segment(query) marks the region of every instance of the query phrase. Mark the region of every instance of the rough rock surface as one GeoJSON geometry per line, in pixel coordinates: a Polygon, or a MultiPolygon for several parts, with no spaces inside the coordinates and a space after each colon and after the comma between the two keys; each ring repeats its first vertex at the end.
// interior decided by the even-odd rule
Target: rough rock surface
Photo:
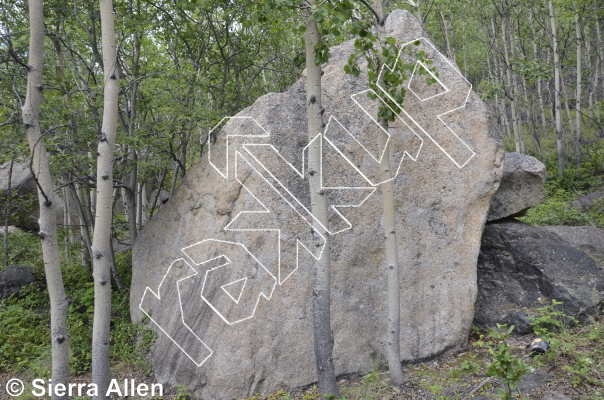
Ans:
{"type": "Polygon", "coordinates": [[[572,203],[574,207],[580,209],[585,212],[587,212],[594,202],[599,199],[604,198],[604,191],[596,191],[580,197],[572,203]]]}
{"type": "MultiPolygon", "coordinates": [[[[295,197],[308,206],[308,186],[269,148],[239,148],[240,157],[231,149],[227,155],[224,130],[211,151],[212,161],[229,159],[227,180],[205,158],[191,168],[174,195],[140,233],[134,246],[131,309],[134,321],[143,318],[143,308],[164,332],[153,323],[148,324],[160,333],[149,354],[158,383],[186,386],[206,399],[232,399],[302,386],[316,381],[312,323],[312,296],[313,258],[295,240],[299,239],[314,252],[322,247],[322,241],[307,242],[311,230],[267,184],[279,179],[294,195],[279,191],[286,198],[295,197]],[[258,202],[273,199],[269,215],[256,214],[259,223],[244,225],[239,214],[245,210],[264,211],[258,202]],[[257,231],[262,228],[282,228],[281,240],[277,243],[278,232],[257,231]],[[238,281],[230,274],[240,271],[238,265],[247,266],[238,281]],[[248,255],[241,246],[220,241],[243,243],[255,257],[248,255]],[[275,175],[272,179],[259,165],[261,161],[275,175]],[[252,230],[256,231],[224,231],[226,227],[252,230]],[[300,258],[297,270],[294,263],[298,249],[300,258]],[[265,294],[252,298],[249,293],[265,294]]],[[[431,49],[429,40],[423,39],[423,45],[449,91],[446,96],[434,96],[435,86],[422,85],[421,79],[412,83],[430,108],[408,94],[404,108],[437,138],[445,153],[419,129],[415,129],[424,142],[416,162],[406,157],[394,184],[401,281],[401,350],[403,361],[429,359],[464,345],[473,319],[476,292],[476,262],[489,203],[501,177],[503,152],[500,134],[485,105],[448,61],[431,49]],[[435,116],[454,110],[441,118],[460,138],[456,138],[435,116]]],[[[359,207],[340,210],[352,227],[331,237],[332,330],[334,337],[334,361],[337,374],[364,372],[385,363],[387,293],[381,194],[379,189],[359,207]]],[[[266,94],[237,116],[252,116],[265,131],[246,118],[230,120],[224,128],[238,135],[270,133],[269,138],[230,138],[229,146],[236,146],[237,140],[258,141],[272,144],[288,162],[301,169],[303,148],[307,146],[305,81],[303,77],[286,92],[266,94]]],[[[368,88],[366,78],[347,75],[342,71],[354,44],[348,42],[331,49],[332,59],[324,68],[322,88],[326,123],[332,115],[373,151],[375,147],[377,127],[350,97],[368,88]]],[[[368,186],[352,167],[375,174],[375,162],[356,142],[346,141],[341,128],[333,119],[325,130],[342,146],[349,164],[324,141],[323,173],[325,186],[363,186],[346,198],[351,204],[366,196],[368,186]]],[[[387,20],[387,30],[404,43],[426,35],[418,21],[407,12],[395,11],[387,20]]],[[[402,138],[410,151],[419,144],[400,121],[390,128],[394,138],[402,138]]],[[[401,157],[401,147],[391,146],[391,158],[401,157]]],[[[341,224],[341,219],[332,212],[329,226],[341,224]]],[[[371,104],[363,93],[355,100],[371,104]]],[[[337,197],[331,189],[325,195],[337,197]]]]}
{"type": "Polygon", "coordinates": [[[32,274],[32,268],[28,266],[12,265],[0,272],[0,300],[7,298],[11,295],[19,293],[22,287],[23,287],[34,282],[35,278],[32,274]]]}
{"type": "Polygon", "coordinates": [[[600,229],[590,226],[543,226],[540,228],[549,232],[557,234],[563,241],[604,263],[604,231],[600,229]]]}
{"type": "MultiPolygon", "coordinates": [[[[36,205],[33,207],[16,207],[16,204],[11,204],[11,214],[14,213],[8,224],[13,225],[25,230],[33,230],[38,228],[36,211],[37,212],[36,184],[32,174],[26,163],[14,162],[13,164],[10,188],[12,196],[22,198],[20,199],[29,198],[36,205]],[[32,212],[32,208],[36,209],[32,212]]],[[[0,199],[0,206],[3,210],[6,205],[6,198],[9,188],[9,183],[10,161],[0,166],[0,191],[3,195],[0,199]]]]}
{"type": "MultiPolygon", "coordinates": [[[[38,230],[39,206],[37,196],[37,186],[28,164],[24,162],[13,162],[12,175],[10,184],[11,196],[29,202],[25,206],[16,202],[11,204],[11,217],[8,223],[23,230],[38,230]]],[[[0,210],[3,210],[6,204],[6,196],[9,189],[8,185],[9,181],[10,161],[0,166],[0,194],[0,210]]],[[[56,197],[58,203],[56,209],[57,222],[62,223],[63,215],[63,201],[58,197],[56,197]]]]}
{"type": "Polygon", "coordinates": [[[504,159],[504,173],[499,187],[492,199],[487,221],[492,221],[497,220],[507,217],[515,217],[524,215],[529,208],[541,203],[545,197],[546,166],[535,158],[530,156],[524,155],[514,152],[510,153],[506,152],[504,159]]]}
{"type": "Polygon", "coordinates": [[[530,333],[529,309],[540,307],[554,299],[563,302],[563,310],[568,315],[575,316],[584,321],[603,306],[602,299],[604,295],[604,271],[601,264],[562,240],[559,236],[544,229],[515,221],[486,224],[482,238],[482,244],[478,261],[478,293],[475,310],[475,323],[482,327],[495,327],[497,323],[516,324],[516,333],[530,333]]]}
{"type": "Polygon", "coordinates": [[[548,386],[549,382],[553,381],[553,376],[547,373],[542,371],[536,370],[526,375],[522,378],[522,382],[518,384],[518,388],[523,394],[534,390],[541,389],[548,386]]]}

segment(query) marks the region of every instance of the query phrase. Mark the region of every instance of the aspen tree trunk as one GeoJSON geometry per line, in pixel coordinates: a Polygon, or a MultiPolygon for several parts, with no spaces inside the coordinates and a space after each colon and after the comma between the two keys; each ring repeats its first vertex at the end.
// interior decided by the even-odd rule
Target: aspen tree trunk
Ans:
{"type": "MultiPolygon", "coordinates": [[[[306,30],[304,35],[307,77],[306,84],[308,135],[309,143],[318,136],[313,145],[309,147],[308,154],[309,182],[312,213],[326,226],[328,222],[328,205],[326,197],[321,189],[321,149],[322,143],[321,138],[323,130],[321,90],[321,66],[315,64],[315,47],[319,41],[319,34],[317,24],[312,14],[311,7],[316,7],[316,0],[306,0],[305,19],[306,30]]],[[[322,396],[331,395],[340,398],[336,380],[333,359],[333,341],[330,323],[330,236],[316,223],[312,232],[323,232],[325,242],[323,252],[320,259],[315,263],[316,267],[313,288],[313,303],[314,347],[319,388],[322,396]]],[[[321,241],[321,237],[315,234],[315,241],[321,241]]]]}
{"type": "Polygon", "coordinates": [[[81,230],[80,231],[82,239],[84,245],[82,251],[83,256],[82,257],[82,266],[89,272],[91,272],[90,263],[92,256],[92,242],[90,236],[86,219],[83,208],[78,196],[77,191],[73,183],[69,183],[67,187],[72,196],[74,204],[78,212],[78,217],[80,221],[81,230]]]}
{"type": "Polygon", "coordinates": [[[12,172],[13,170],[15,153],[13,152],[10,162],[9,167],[8,178],[4,211],[5,218],[4,221],[4,266],[6,269],[9,265],[9,217],[11,205],[12,193],[11,187],[12,185],[12,172]]]}
{"type": "MultiPolygon", "coordinates": [[[[520,113],[520,94],[518,93],[519,87],[517,74],[512,70],[512,74],[513,96],[515,100],[516,113],[517,117],[518,133],[520,144],[520,153],[526,154],[526,150],[524,132],[522,117],[520,113]]],[[[510,54],[514,60],[516,56],[515,35],[513,33],[513,25],[509,28],[510,44],[510,54]]],[[[511,65],[508,67],[511,69],[511,65]]]]}
{"type": "Polygon", "coordinates": [[[578,12],[577,3],[575,0],[574,5],[574,14],[576,29],[577,55],[577,64],[576,103],[576,120],[575,124],[576,132],[575,144],[576,162],[578,168],[581,168],[582,164],[582,157],[580,144],[581,140],[581,100],[582,60],[581,37],[581,29],[578,12]]]}
{"type": "MultiPolygon", "coordinates": [[[[548,127],[545,113],[545,109],[542,90],[542,82],[540,78],[537,78],[537,92],[539,104],[540,113],[541,121],[543,132],[543,137],[546,137],[548,133],[548,127]]],[[[538,56],[538,48],[536,40],[536,34],[533,22],[533,15],[531,10],[529,18],[529,22],[531,26],[533,36],[531,40],[533,47],[534,57],[537,58],[538,56]]]]}
{"type": "MultiPolygon", "coordinates": [[[[598,126],[600,126],[601,116],[600,111],[600,107],[597,94],[598,93],[597,89],[599,80],[598,79],[599,68],[602,67],[601,75],[604,76],[604,62],[601,61],[601,49],[602,43],[601,38],[600,23],[597,17],[595,22],[596,28],[596,36],[597,40],[596,51],[596,63],[594,83],[594,110],[598,126]]],[[[597,13],[597,7],[595,11],[597,13]]]]}
{"type": "MultiPolygon", "coordinates": [[[[40,228],[39,235],[42,245],[45,272],[51,308],[52,381],[55,385],[59,383],[67,385],[69,377],[69,353],[67,329],[67,312],[68,302],[64,288],[61,269],[55,210],[56,202],[50,168],[39,122],[39,116],[42,98],[43,83],[42,74],[44,51],[44,35],[43,4],[42,0],[29,0],[30,41],[28,53],[29,61],[26,98],[22,108],[23,121],[32,159],[32,171],[37,180],[38,186],[38,196],[40,212],[39,224],[40,228]]],[[[66,399],[68,396],[58,396],[53,392],[52,399],[66,399]]]]}
{"type": "Polygon", "coordinates": [[[442,11],[439,10],[440,15],[443,23],[443,27],[445,35],[445,39],[448,56],[454,63],[455,61],[455,56],[452,51],[450,44],[448,29],[449,28],[448,23],[442,11]]]}
{"type": "Polygon", "coordinates": [[[93,259],[94,293],[95,293],[92,347],[92,380],[98,387],[98,395],[94,399],[108,399],[106,392],[109,385],[109,353],[111,298],[111,239],[113,177],[113,153],[115,142],[118,113],[118,75],[116,59],[114,20],[112,0],[100,0],[100,7],[104,84],[104,100],[103,119],[101,131],[101,138],[98,144],[97,173],[96,218],[92,245],[93,259]]]}
{"type": "Polygon", "coordinates": [[[507,81],[508,85],[512,86],[511,111],[512,121],[512,125],[514,136],[515,147],[515,151],[522,154],[522,148],[520,139],[520,135],[518,127],[518,122],[517,118],[516,105],[517,100],[515,96],[515,89],[514,85],[512,81],[512,75],[508,51],[505,18],[502,18],[501,29],[502,41],[503,47],[507,81]]]}
{"type": "MultiPolygon", "coordinates": [[[[507,117],[507,110],[505,102],[505,95],[499,103],[499,97],[497,93],[495,95],[495,102],[499,110],[501,117],[501,121],[505,128],[506,137],[508,142],[512,140],[511,135],[508,118],[507,117]]],[[[493,61],[495,73],[495,80],[503,83],[503,68],[498,58],[493,54],[493,61]]],[[[493,38],[497,37],[494,18],[492,15],[490,19],[493,38]]],[[[494,47],[496,46],[496,40],[494,38],[494,47]]],[[[500,50],[496,49],[498,51],[500,50]]]]}
{"type": "Polygon", "coordinates": [[[555,91],[554,95],[555,105],[555,122],[557,149],[557,154],[558,158],[557,162],[558,170],[558,175],[562,177],[565,164],[565,155],[564,149],[565,145],[564,140],[564,134],[562,124],[561,86],[560,67],[557,32],[554,8],[552,0],[548,0],[549,15],[552,33],[553,43],[554,73],[554,81],[555,91]]]}
{"type": "MultiPolygon", "coordinates": [[[[394,186],[391,177],[389,161],[388,132],[389,128],[387,119],[379,118],[379,124],[384,131],[380,131],[378,138],[379,151],[382,156],[380,163],[380,180],[385,183],[381,184],[384,224],[384,234],[386,253],[386,267],[388,278],[388,308],[387,339],[387,357],[389,368],[389,373],[392,385],[401,386],[404,382],[401,366],[400,349],[400,279],[399,275],[400,267],[398,262],[394,197],[394,186]]],[[[385,37],[383,8],[382,0],[374,0],[373,4],[379,20],[376,26],[379,43],[385,37]]],[[[383,57],[380,56],[378,71],[382,69],[383,57]]]]}
{"type": "Polygon", "coordinates": [[[536,119],[534,113],[534,102],[532,98],[528,99],[528,91],[525,77],[523,75],[522,79],[523,99],[528,108],[528,118],[530,125],[531,135],[535,149],[535,154],[538,155],[541,160],[544,161],[544,158],[541,146],[541,142],[536,128],[536,119]]]}

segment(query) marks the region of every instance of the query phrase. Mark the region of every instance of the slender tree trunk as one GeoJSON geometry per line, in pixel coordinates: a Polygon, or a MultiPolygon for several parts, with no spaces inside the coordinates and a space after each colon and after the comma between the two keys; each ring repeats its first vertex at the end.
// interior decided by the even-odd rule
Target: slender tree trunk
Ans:
{"type": "Polygon", "coordinates": [[[517,99],[515,95],[516,91],[515,86],[512,79],[512,74],[508,51],[506,29],[505,18],[502,18],[501,28],[502,34],[502,39],[504,54],[504,58],[506,70],[506,74],[507,80],[508,85],[512,87],[511,106],[512,125],[514,136],[515,147],[515,151],[522,154],[522,148],[519,129],[518,128],[517,109],[516,105],[517,99]]]}
{"type": "Polygon", "coordinates": [[[84,243],[83,255],[85,252],[85,256],[83,256],[83,267],[89,272],[91,272],[90,267],[90,261],[92,257],[92,241],[89,232],[88,224],[84,212],[83,207],[80,201],[74,184],[69,182],[68,188],[72,196],[75,205],[78,212],[78,216],[80,220],[82,239],[84,243]]]}
{"type": "Polygon", "coordinates": [[[5,219],[4,222],[4,268],[8,267],[9,263],[9,218],[11,205],[12,195],[12,174],[14,162],[14,151],[10,161],[9,167],[8,178],[8,183],[6,193],[4,212],[5,219]]]}
{"type": "Polygon", "coordinates": [[[445,39],[448,56],[454,63],[455,61],[455,56],[452,51],[449,38],[449,26],[447,21],[442,11],[439,11],[443,25],[443,27],[445,35],[445,39]]]}
{"type": "Polygon", "coordinates": [[[554,95],[555,107],[555,122],[557,149],[557,154],[558,158],[557,163],[559,176],[563,175],[565,164],[565,149],[564,134],[562,124],[561,87],[560,65],[557,32],[553,0],[548,0],[549,15],[552,33],[553,43],[554,71],[554,83],[555,91],[554,95]]]}
{"type": "MultiPolygon", "coordinates": [[[[29,60],[26,98],[22,108],[23,122],[31,153],[33,174],[37,181],[40,213],[39,224],[40,228],[39,235],[41,239],[46,278],[51,308],[52,378],[54,385],[60,383],[67,385],[69,377],[69,353],[67,329],[67,312],[68,302],[64,288],[61,269],[55,210],[56,204],[56,198],[54,194],[52,177],[39,122],[39,117],[43,86],[42,74],[44,51],[44,35],[43,4],[42,0],[29,0],[30,40],[28,54],[29,60]]],[[[52,399],[66,399],[68,396],[58,396],[53,392],[52,399]]]]}
{"type": "Polygon", "coordinates": [[[582,157],[580,144],[581,140],[581,113],[582,69],[581,31],[581,29],[576,0],[574,1],[574,14],[576,29],[577,55],[577,63],[576,104],[575,108],[576,110],[576,121],[575,125],[576,131],[575,145],[576,161],[577,167],[581,169],[582,163],[582,157]]]}
{"type": "Polygon", "coordinates": [[[106,393],[109,383],[109,350],[111,303],[111,248],[112,203],[113,183],[113,153],[114,149],[118,114],[118,75],[116,57],[116,48],[113,7],[112,0],[100,0],[100,10],[101,24],[104,85],[104,104],[101,137],[98,146],[97,172],[96,220],[94,230],[93,247],[93,268],[95,296],[92,347],[92,380],[98,386],[99,392],[94,400],[109,399],[106,393]]]}
{"type": "MultiPolygon", "coordinates": [[[[564,102],[565,109],[568,121],[570,133],[570,139],[572,147],[573,145],[573,150],[576,150],[574,145],[575,137],[575,133],[574,124],[571,113],[569,103],[569,96],[566,87],[566,83],[563,79],[561,83],[562,91],[562,95],[564,102]]],[[[565,143],[565,147],[568,149],[569,145],[568,147],[565,143]]]]}
{"type": "MultiPolygon", "coordinates": [[[[518,77],[516,73],[512,70],[512,78],[513,94],[516,111],[517,118],[516,122],[518,126],[518,134],[520,145],[520,153],[526,154],[526,149],[524,131],[522,115],[520,111],[521,95],[520,97],[519,90],[518,77]]],[[[509,28],[510,44],[510,51],[512,59],[516,59],[516,53],[515,36],[513,33],[513,25],[509,28]]],[[[512,69],[511,64],[508,68],[512,69]]]]}
{"type": "MultiPolygon", "coordinates": [[[[306,83],[308,132],[309,143],[314,140],[313,145],[309,147],[308,156],[308,165],[309,171],[318,171],[309,174],[309,182],[312,213],[326,226],[328,222],[328,208],[327,199],[322,190],[321,167],[321,138],[323,130],[321,92],[321,66],[315,64],[315,47],[319,41],[319,34],[317,24],[310,9],[304,9],[306,30],[304,34],[307,77],[306,83]]],[[[316,267],[313,289],[314,346],[319,388],[322,396],[333,395],[340,398],[336,380],[333,359],[333,340],[330,323],[330,237],[318,224],[314,224],[313,232],[323,232],[325,242],[323,252],[320,259],[315,263],[316,267]]],[[[316,0],[306,0],[308,7],[316,7],[316,0]]],[[[316,235],[315,240],[320,241],[320,237],[316,235]]]]}
{"type": "MultiPolygon", "coordinates": [[[[380,163],[380,179],[383,183],[381,187],[384,223],[384,231],[386,255],[386,269],[388,277],[388,310],[387,337],[387,356],[391,383],[396,386],[401,386],[404,382],[401,366],[400,335],[400,279],[399,275],[400,267],[398,260],[394,195],[394,186],[391,177],[389,161],[388,132],[389,128],[387,119],[379,118],[379,123],[382,129],[378,137],[379,152],[382,156],[380,163]]],[[[382,0],[374,0],[373,4],[379,19],[377,26],[377,32],[380,44],[386,35],[383,21],[384,17],[383,13],[382,0]]],[[[383,59],[380,55],[378,72],[384,63],[383,59]]]]}

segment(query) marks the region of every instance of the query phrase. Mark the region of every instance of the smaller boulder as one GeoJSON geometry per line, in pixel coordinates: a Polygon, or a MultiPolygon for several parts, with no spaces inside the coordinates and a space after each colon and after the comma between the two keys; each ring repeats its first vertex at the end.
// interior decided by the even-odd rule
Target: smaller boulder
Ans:
{"type": "Polygon", "coordinates": [[[599,199],[604,198],[604,191],[596,191],[580,197],[572,203],[573,207],[581,210],[587,212],[594,202],[599,199]]]}
{"type": "Polygon", "coordinates": [[[561,240],[582,251],[592,257],[604,263],[604,230],[599,229],[591,226],[543,226],[540,228],[559,236],[561,240]]]}
{"type": "Polygon", "coordinates": [[[493,196],[491,200],[487,221],[492,221],[502,219],[508,217],[518,217],[524,215],[529,208],[541,203],[545,198],[546,166],[534,157],[513,152],[511,153],[506,152],[504,159],[504,170],[502,179],[499,188],[493,196]]]}
{"type": "Polygon", "coordinates": [[[578,318],[582,322],[588,322],[591,315],[602,309],[604,294],[604,271],[601,264],[548,230],[511,220],[486,224],[482,237],[477,269],[478,292],[475,307],[474,323],[479,327],[492,328],[498,323],[516,326],[515,333],[524,334],[531,332],[531,310],[550,303],[552,299],[562,302],[565,314],[578,318]]]}
{"type": "Polygon", "coordinates": [[[24,286],[32,283],[36,280],[32,273],[32,267],[27,266],[11,265],[1,272],[0,273],[0,300],[5,299],[14,294],[18,294],[24,286]]]}

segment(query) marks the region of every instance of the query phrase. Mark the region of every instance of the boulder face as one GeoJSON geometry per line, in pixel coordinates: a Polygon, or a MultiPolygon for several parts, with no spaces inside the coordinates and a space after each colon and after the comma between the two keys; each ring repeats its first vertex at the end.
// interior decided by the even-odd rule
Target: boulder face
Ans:
{"type": "MultiPolygon", "coordinates": [[[[387,281],[381,196],[376,158],[378,125],[372,120],[375,108],[364,92],[369,87],[365,78],[346,75],[343,68],[354,47],[352,41],[331,49],[331,60],[324,68],[322,83],[325,130],[323,141],[315,140],[309,145],[323,147],[322,166],[303,166],[308,144],[306,111],[305,78],[300,79],[288,92],[267,94],[233,118],[226,120],[207,155],[190,169],[173,196],[141,232],[134,246],[130,310],[135,321],[148,315],[150,327],[159,333],[149,355],[158,383],[184,385],[205,398],[232,399],[293,388],[317,382],[313,346],[312,287],[315,258],[331,256],[331,325],[334,343],[333,356],[337,375],[361,372],[386,365],[387,281]],[[330,210],[327,228],[312,222],[307,174],[322,173],[324,189],[319,192],[328,197],[330,204],[349,206],[330,210]],[[325,248],[326,229],[330,234],[330,249],[325,248]]],[[[453,64],[437,52],[423,31],[420,23],[407,11],[395,11],[386,22],[387,33],[403,43],[422,38],[418,50],[424,50],[438,73],[441,84],[428,86],[421,78],[410,79],[404,109],[407,114],[391,126],[391,173],[398,174],[394,182],[398,252],[401,282],[401,356],[404,361],[428,360],[464,345],[473,319],[476,292],[476,262],[489,203],[502,175],[503,148],[499,132],[487,109],[453,64]]]]}
{"type": "Polygon", "coordinates": [[[524,215],[530,207],[540,204],[545,198],[546,166],[535,158],[527,155],[520,154],[515,152],[509,153],[506,152],[504,159],[504,173],[499,187],[492,199],[487,219],[489,221],[499,220],[508,217],[518,217],[524,215]]]}
{"type": "Polygon", "coordinates": [[[584,322],[589,321],[589,315],[597,313],[604,305],[601,300],[604,296],[604,272],[601,264],[565,241],[550,229],[545,229],[514,221],[505,221],[486,225],[482,239],[482,245],[478,262],[478,296],[475,309],[475,323],[481,327],[495,327],[497,323],[515,324],[517,333],[523,334],[531,332],[529,315],[531,309],[540,307],[553,299],[563,302],[563,310],[567,315],[574,316],[584,322]]]}

